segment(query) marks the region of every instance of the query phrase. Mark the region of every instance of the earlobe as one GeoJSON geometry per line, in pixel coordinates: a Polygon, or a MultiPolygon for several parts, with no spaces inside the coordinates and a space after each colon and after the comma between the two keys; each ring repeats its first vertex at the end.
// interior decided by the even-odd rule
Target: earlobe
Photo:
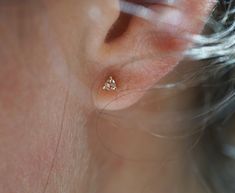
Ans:
{"type": "Polygon", "coordinates": [[[172,63],[177,64],[175,63],[179,60],[173,57],[169,59],[169,57],[164,60],[160,61],[160,60],[156,61],[151,59],[145,59],[142,61],[134,61],[122,66],[118,66],[118,65],[107,68],[104,72],[100,73],[100,77],[97,78],[95,83],[93,86],[93,97],[96,107],[100,109],[113,110],[117,110],[129,107],[140,99],[151,86],[161,78],[171,71],[172,65],[167,65],[172,63]],[[112,80],[114,81],[112,86],[110,86],[110,81],[112,80]],[[104,87],[109,87],[105,90],[104,87]],[[108,89],[111,87],[115,89],[108,89]],[[152,70],[156,68],[158,70],[152,70]]]}
{"type": "MultiPolygon", "coordinates": [[[[128,107],[138,101],[141,96],[159,80],[172,71],[182,58],[184,51],[192,44],[182,36],[185,32],[196,33],[200,33],[204,24],[201,19],[207,16],[214,5],[210,0],[196,0],[186,1],[178,0],[174,6],[170,5],[155,4],[150,6],[146,6],[130,3],[130,1],[124,1],[130,7],[125,9],[126,13],[133,4],[133,9],[136,8],[141,12],[141,8],[152,13],[153,11],[157,13],[155,22],[152,17],[149,21],[137,14],[131,17],[126,30],[118,37],[108,42],[104,41],[98,53],[97,60],[99,64],[103,64],[103,68],[98,77],[93,90],[93,96],[96,106],[103,109],[116,110],[128,107]],[[115,83],[116,89],[102,89],[111,76],[115,83]]],[[[106,33],[110,35],[110,29],[106,33]]],[[[115,22],[121,23],[121,20],[115,22]]],[[[116,29],[112,28],[112,31],[116,29]]]]}

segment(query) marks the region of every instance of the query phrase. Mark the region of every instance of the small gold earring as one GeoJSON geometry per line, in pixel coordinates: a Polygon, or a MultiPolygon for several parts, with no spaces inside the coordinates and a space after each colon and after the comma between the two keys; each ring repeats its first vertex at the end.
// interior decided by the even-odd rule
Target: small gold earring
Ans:
{"type": "Polygon", "coordinates": [[[113,76],[109,76],[109,77],[106,81],[103,87],[103,90],[110,91],[115,91],[117,88],[116,81],[111,77],[113,76]]]}

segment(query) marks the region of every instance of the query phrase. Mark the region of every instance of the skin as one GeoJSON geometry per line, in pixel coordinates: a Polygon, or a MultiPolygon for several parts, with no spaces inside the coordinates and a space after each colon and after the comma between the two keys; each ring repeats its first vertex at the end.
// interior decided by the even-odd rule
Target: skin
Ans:
{"type": "MultiPolygon", "coordinates": [[[[0,0],[0,60],[1,64],[0,79],[0,193],[11,193],[45,193],[138,193],[160,193],[177,191],[182,192],[205,192],[205,188],[200,184],[191,170],[191,164],[187,157],[188,143],[192,138],[180,140],[165,140],[149,134],[148,119],[143,110],[154,113],[156,117],[160,116],[165,109],[171,110],[186,106],[193,107],[195,99],[195,91],[191,91],[186,94],[181,92],[149,92],[138,95],[132,93],[127,97],[117,100],[107,109],[112,110],[122,107],[120,111],[108,111],[106,116],[102,110],[105,104],[114,99],[118,94],[105,92],[99,88],[105,82],[104,74],[116,72],[114,67],[110,72],[111,60],[115,62],[119,60],[118,53],[122,50],[126,51],[123,46],[126,36],[132,37],[131,31],[138,30],[140,23],[139,19],[133,20],[130,28],[120,41],[116,40],[110,44],[103,43],[104,38],[119,15],[119,11],[115,9],[119,2],[107,0],[65,1],[46,0],[20,1],[8,1],[0,0]],[[105,16],[98,24],[93,14],[97,14],[94,4],[105,16]],[[164,98],[161,102],[145,104],[155,98],[157,102],[164,98]],[[138,120],[145,126],[141,129],[140,125],[134,123],[138,120]],[[142,112],[137,114],[132,112],[142,112]]],[[[146,74],[137,71],[130,79],[129,88],[136,84],[138,88],[149,88],[163,77],[146,79],[146,74]],[[140,80],[136,83],[138,76],[140,80]]],[[[147,67],[155,72],[151,76],[158,74],[169,74],[181,58],[181,54],[175,58],[168,60],[169,64],[174,63],[166,72],[158,71],[159,67],[151,64],[147,67]]],[[[203,8],[199,6],[193,14],[206,16],[212,7],[209,1],[202,0],[207,6],[203,8]]],[[[184,66],[178,69],[179,74],[172,72],[171,77],[165,77],[162,82],[176,78],[185,70],[184,66]]],[[[167,53],[172,47],[159,46],[147,48],[167,53]]],[[[174,125],[174,130],[186,130],[192,122],[182,125],[174,125]]],[[[159,123],[174,120],[174,115],[168,115],[159,123]]],[[[158,126],[159,131],[171,131],[172,127],[158,126]]],[[[116,76],[119,83],[123,78],[121,72],[116,76]]],[[[130,70],[123,71],[124,77],[130,70]]],[[[168,44],[172,45],[172,38],[168,44]]],[[[178,50],[185,50],[176,46],[178,50]]]]}

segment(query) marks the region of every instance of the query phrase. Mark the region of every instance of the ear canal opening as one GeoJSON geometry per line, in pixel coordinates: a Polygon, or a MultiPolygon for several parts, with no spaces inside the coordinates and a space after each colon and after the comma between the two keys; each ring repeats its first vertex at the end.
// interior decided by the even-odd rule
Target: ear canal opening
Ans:
{"type": "Polygon", "coordinates": [[[112,26],[107,35],[105,39],[105,43],[109,43],[117,39],[123,35],[127,30],[132,16],[128,14],[124,13],[121,12],[118,18],[114,24],[112,26]]]}

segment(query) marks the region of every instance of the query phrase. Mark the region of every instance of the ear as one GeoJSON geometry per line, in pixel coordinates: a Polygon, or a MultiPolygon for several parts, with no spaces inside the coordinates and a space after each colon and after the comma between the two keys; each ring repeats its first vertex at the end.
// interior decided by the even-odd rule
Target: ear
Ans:
{"type": "Polygon", "coordinates": [[[99,12],[103,16],[98,25],[94,25],[94,29],[90,37],[87,52],[95,65],[95,71],[98,76],[95,81],[93,89],[93,96],[95,104],[99,108],[105,108],[111,110],[115,110],[128,107],[138,101],[143,94],[157,82],[173,70],[183,57],[183,52],[192,44],[185,38],[185,34],[190,33],[194,34],[200,33],[203,28],[205,19],[215,4],[210,0],[176,0],[170,4],[163,3],[165,0],[152,0],[124,0],[119,2],[115,0],[114,1],[108,0],[105,10],[99,12]],[[108,91],[103,89],[103,86],[111,75],[116,83],[117,89],[108,91]]]}

